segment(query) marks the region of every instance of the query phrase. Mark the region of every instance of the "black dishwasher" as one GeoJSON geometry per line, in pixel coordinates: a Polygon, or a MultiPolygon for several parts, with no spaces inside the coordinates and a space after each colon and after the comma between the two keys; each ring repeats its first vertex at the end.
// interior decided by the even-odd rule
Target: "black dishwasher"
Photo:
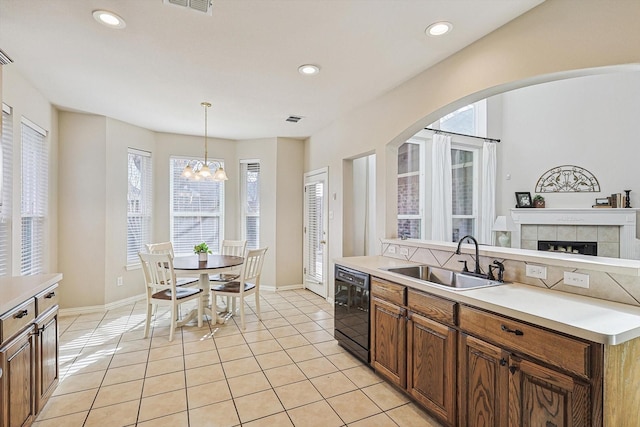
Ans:
{"type": "Polygon", "coordinates": [[[370,303],[370,279],[368,274],[337,265],[335,265],[335,292],[334,317],[335,327],[334,336],[339,344],[366,363],[370,361],[369,317],[370,303]]]}

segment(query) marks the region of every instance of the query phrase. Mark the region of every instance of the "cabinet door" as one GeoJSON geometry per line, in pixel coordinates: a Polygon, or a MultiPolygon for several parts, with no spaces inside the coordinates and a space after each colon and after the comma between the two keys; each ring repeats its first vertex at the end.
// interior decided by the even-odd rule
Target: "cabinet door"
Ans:
{"type": "Polygon", "coordinates": [[[509,384],[508,353],[497,347],[465,334],[460,334],[459,359],[459,413],[460,419],[458,424],[462,427],[508,427],[507,409],[509,384]]]}
{"type": "Polygon", "coordinates": [[[456,370],[456,330],[417,314],[411,313],[408,325],[407,354],[407,389],[412,396],[449,426],[455,425],[455,402],[456,390],[455,386],[456,370]]]}
{"type": "Polygon", "coordinates": [[[36,404],[38,411],[42,410],[44,405],[57,385],[59,378],[58,341],[58,324],[57,309],[49,311],[51,313],[35,324],[38,328],[37,343],[37,368],[36,383],[37,387],[36,404]]]}
{"type": "Polygon", "coordinates": [[[402,388],[406,388],[406,309],[399,306],[374,297],[371,304],[371,364],[377,372],[402,388]]]}
{"type": "Polygon", "coordinates": [[[590,426],[590,386],[572,377],[528,361],[519,359],[512,356],[509,363],[511,372],[509,396],[509,419],[511,427],[585,427],[590,426]]]}
{"type": "Polygon", "coordinates": [[[33,420],[35,409],[33,396],[34,384],[34,361],[35,357],[33,327],[30,327],[0,349],[0,357],[3,374],[1,381],[2,411],[2,418],[0,422],[1,427],[16,427],[30,425],[33,420]]]}

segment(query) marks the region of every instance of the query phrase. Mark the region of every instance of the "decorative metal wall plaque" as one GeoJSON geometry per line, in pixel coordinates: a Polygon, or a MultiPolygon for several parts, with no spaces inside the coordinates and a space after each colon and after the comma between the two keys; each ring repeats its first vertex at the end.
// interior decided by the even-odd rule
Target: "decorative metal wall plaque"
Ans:
{"type": "Polygon", "coordinates": [[[535,193],[568,192],[600,192],[600,188],[599,183],[595,176],[590,172],[582,167],[570,165],[561,165],[553,168],[545,172],[539,179],[535,188],[535,193]]]}

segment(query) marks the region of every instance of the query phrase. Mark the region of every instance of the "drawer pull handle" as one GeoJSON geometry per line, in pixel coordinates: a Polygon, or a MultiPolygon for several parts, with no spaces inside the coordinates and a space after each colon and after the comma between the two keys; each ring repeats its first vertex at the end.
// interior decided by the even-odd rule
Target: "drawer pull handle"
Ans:
{"type": "Polygon", "coordinates": [[[508,328],[506,325],[501,325],[501,330],[506,332],[516,334],[514,335],[521,336],[525,334],[520,330],[516,329],[514,329],[516,330],[508,328]]]}
{"type": "Polygon", "coordinates": [[[44,298],[46,299],[50,299],[54,297],[55,297],[55,292],[53,291],[51,292],[47,294],[46,294],[44,298]]]}
{"type": "Polygon", "coordinates": [[[24,309],[26,310],[22,310],[14,315],[14,318],[18,318],[19,319],[27,315],[28,314],[28,310],[24,309]]]}

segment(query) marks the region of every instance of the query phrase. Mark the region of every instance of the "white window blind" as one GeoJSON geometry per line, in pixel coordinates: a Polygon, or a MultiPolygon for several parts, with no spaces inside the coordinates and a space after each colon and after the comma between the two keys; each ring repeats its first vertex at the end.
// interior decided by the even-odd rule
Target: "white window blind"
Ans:
{"type": "Polygon", "coordinates": [[[151,153],[146,152],[133,149],[128,149],[128,180],[127,213],[127,264],[134,264],[139,263],[138,252],[143,251],[146,243],[151,243],[152,197],[152,162],[151,153]]]}
{"type": "Polygon", "coordinates": [[[28,275],[44,273],[45,224],[47,216],[48,206],[48,148],[46,142],[46,132],[24,118],[21,127],[22,151],[22,189],[21,212],[21,275],[28,275]]]}
{"type": "Polygon", "coordinates": [[[13,117],[11,108],[3,104],[2,119],[2,139],[0,148],[0,276],[11,276],[11,233],[12,201],[12,173],[13,117]]]}
{"type": "Polygon", "coordinates": [[[247,240],[247,249],[255,249],[259,248],[260,242],[259,238],[260,234],[260,165],[259,161],[249,161],[241,163],[241,196],[243,223],[243,238],[247,240]]]}
{"type": "Polygon", "coordinates": [[[218,252],[223,238],[224,222],[224,182],[210,181],[206,180],[192,181],[181,176],[183,169],[188,164],[188,159],[176,158],[170,158],[170,190],[171,194],[170,205],[171,219],[170,232],[175,254],[180,255],[192,254],[194,245],[205,242],[213,253],[218,252]]]}
{"type": "Polygon", "coordinates": [[[324,186],[323,182],[306,183],[305,190],[305,196],[307,199],[307,228],[306,233],[308,234],[307,243],[307,248],[308,258],[305,270],[308,277],[320,283],[323,282],[322,257],[323,223],[323,206],[324,186]]]}

